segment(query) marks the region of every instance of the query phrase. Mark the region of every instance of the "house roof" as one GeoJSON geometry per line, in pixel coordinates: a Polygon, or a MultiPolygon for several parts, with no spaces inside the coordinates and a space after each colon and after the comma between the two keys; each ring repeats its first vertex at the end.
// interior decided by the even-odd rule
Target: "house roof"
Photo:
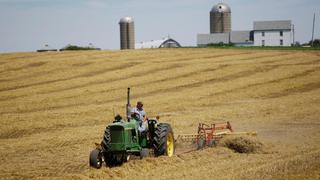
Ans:
{"type": "Polygon", "coordinates": [[[255,21],[254,24],[254,29],[255,31],[260,30],[291,30],[291,20],[283,20],[279,21],[255,21]]]}
{"type": "Polygon", "coordinates": [[[155,40],[143,42],[137,43],[135,44],[135,48],[137,49],[152,48],[160,48],[160,46],[168,41],[175,42],[180,45],[178,42],[170,38],[166,37],[167,38],[164,38],[160,40],[155,40]]]}

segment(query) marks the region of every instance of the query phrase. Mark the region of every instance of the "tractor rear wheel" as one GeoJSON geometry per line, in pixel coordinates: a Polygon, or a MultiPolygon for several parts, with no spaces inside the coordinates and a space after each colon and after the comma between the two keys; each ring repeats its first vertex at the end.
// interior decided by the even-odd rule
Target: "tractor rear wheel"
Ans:
{"type": "Polygon", "coordinates": [[[94,151],[91,151],[89,160],[90,166],[94,167],[95,168],[100,169],[102,165],[102,154],[100,150],[96,149],[92,150],[94,151]]]}
{"type": "Polygon", "coordinates": [[[101,144],[105,151],[109,151],[107,150],[110,149],[111,140],[110,129],[109,127],[106,127],[102,142],[101,144]]]}
{"type": "Polygon", "coordinates": [[[174,135],[171,127],[170,124],[163,123],[159,123],[155,131],[153,142],[153,147],[155,156],[158,156],[165,155],[170,157],[173,156],[175,149],[174,139],[174,135]]]}

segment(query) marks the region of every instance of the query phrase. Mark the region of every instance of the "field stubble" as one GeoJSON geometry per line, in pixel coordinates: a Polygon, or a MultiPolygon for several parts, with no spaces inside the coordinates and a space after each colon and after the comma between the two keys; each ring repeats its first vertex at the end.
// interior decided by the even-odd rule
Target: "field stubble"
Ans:
{"type": "Polygon", "coordinates": [[[49,177],[82,179],[111,177],[117,179],[140,179],[141,175],[150,179],[277,179],[320,179],[320,112],[320,53],[316,51],[274,51],[218,49],[160,49],[157,50],[76,52],[0,54],[0,153],[0,178],[34,178],[49,177]],[[180,146],[175,157],[147,158],[143,160],[133,160],[120,167],[96,170],[88,167],[88,155],[95,142],[99,142],[105,127],[112,119],[114,111],[124,114],[126,89],[129,85],[132,89],[133,101],[143,100],[149,116],[161,115],[161,120],[172,124],[175,134],[194,133],[199,122],[210,123],[217,121],[231,121],[237,131],[258,131],[258,137],[266,146],[267,150],[262,153],[240,154],[223,147],[188,152],[191,147],[180,146]]]}

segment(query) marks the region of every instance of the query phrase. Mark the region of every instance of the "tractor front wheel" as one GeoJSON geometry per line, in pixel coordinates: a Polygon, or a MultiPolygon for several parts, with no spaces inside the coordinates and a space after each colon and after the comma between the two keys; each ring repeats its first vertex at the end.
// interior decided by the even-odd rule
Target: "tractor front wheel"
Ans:
{"type": "Polygon", "coordinates": [[[90,166],[95,168],[100,169],[102,165],[102,154],[100,150],[96,149],[92,150],[94,151],[91,151],[89,160],[90,166]]]}

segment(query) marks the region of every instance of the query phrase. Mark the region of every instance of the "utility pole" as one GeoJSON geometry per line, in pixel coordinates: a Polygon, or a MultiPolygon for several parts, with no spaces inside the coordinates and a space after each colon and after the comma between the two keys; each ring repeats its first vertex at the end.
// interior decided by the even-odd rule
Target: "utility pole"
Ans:
{"type": "Polygon", "coordinates": [[[311,45],[313,48],[314,40],[314,36],[315,22],[315,14],[314,12],[313,22],[312,35],[312,40],[311,45]]]}
{"type": "Polygon", "coordinates": [[[294,24],[292,24],[292,28],[293,36],[293,46],[295,46],[295,28],[294,24]]]}

